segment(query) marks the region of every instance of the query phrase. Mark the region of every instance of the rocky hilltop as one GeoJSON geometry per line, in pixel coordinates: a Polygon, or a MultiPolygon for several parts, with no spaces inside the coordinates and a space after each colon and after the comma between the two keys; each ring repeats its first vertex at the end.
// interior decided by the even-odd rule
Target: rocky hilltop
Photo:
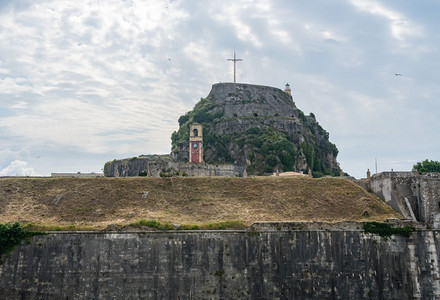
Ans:
{"type": "Polygon", "coordinates": [[[204,154],[204,161],[211,164],[229,163],[245,167],[248,174],[259,175],[276,171],[298,171],[307,172],[310,168],[316,177],[327,175],[339,175],[340,171],[336,158],[338,151],[335,145],[329,141],[329,134],[321,127],[312,113],[307,116],[296,106],[291,96],[278,88],[258,85],[226,83],[213,84],[211,91],[207,97],[202,99],[195,105],[194,109],[179,118],[179,131],[172,133],[172,158],[176,161],[188,161],[189,146],[188,141],[190,124],[199,123],[203,125],[204,154]]]}

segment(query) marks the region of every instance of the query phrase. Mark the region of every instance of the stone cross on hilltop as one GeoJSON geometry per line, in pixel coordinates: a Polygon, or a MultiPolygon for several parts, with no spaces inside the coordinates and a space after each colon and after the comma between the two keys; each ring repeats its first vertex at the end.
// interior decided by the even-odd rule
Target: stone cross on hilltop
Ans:
{"type": "Polygon", "coordinates": [[[236,83],[236,62],[239,61],[243,61],[243,59],[238,59],[236,58],[236,54],[234,50],[234,58],[232,59],[226,59],[229,61],[233,61],[234,65],[234,83],[236,83]]]}

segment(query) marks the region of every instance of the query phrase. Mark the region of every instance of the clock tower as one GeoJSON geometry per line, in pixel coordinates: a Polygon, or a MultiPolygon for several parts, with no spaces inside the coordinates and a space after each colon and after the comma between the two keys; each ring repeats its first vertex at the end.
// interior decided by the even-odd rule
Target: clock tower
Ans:
{"type": "Polygon", "coordinates": [[[202,125],[197,123],[194,123],[190,125],[189,151],[189,162],[194,163],[199,163],[203,162],[203,144],[202,125]]]}

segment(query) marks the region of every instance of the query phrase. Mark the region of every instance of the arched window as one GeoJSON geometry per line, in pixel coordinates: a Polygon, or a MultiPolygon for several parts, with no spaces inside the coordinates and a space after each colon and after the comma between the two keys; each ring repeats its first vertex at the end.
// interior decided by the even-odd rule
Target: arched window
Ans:
{"type": "Polygon", "coordinates": [[[199,130],[195,129],[193,131],[193,136],[197,137],[198,135],[198,131],[199,130]]]}

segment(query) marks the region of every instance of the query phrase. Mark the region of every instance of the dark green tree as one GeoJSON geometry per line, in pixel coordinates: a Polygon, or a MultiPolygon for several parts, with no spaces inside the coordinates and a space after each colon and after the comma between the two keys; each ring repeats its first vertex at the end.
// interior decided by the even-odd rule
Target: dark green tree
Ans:
{"type": "Polygon", "coordinates": [[[426,159],[424,161],[416,163],[413,167],[413,171],[418,171],[419,174],[429,172],[440,172],[440,162],[438,161],[434,161],[426,159]]]}

